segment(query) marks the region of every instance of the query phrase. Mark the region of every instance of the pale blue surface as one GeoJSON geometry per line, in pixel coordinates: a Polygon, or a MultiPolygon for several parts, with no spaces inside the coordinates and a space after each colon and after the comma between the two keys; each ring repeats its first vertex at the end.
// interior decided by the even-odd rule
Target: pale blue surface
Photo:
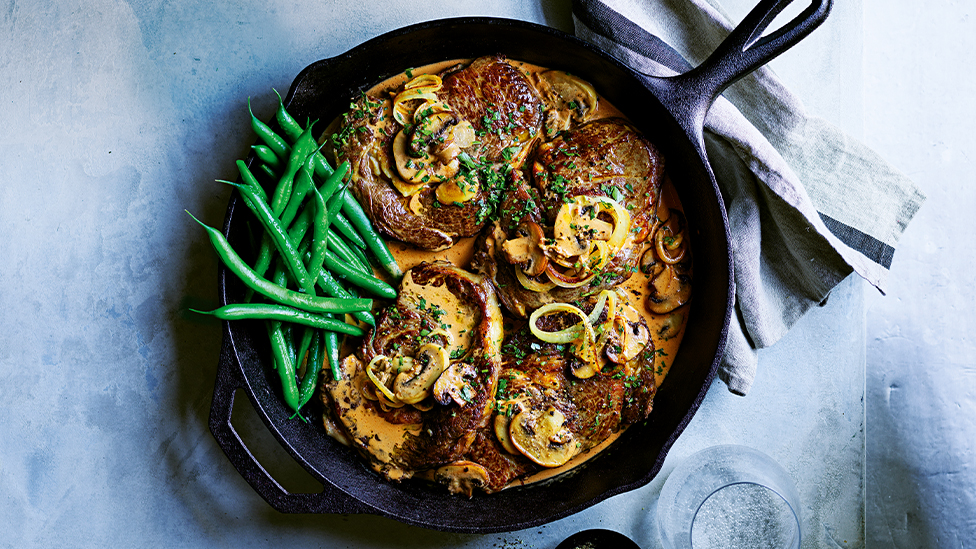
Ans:
{"type": "MultiPolygon", "coordinates": [[[[864,285],[853,279],[842,284],[825,308],[813,311],[785,340],[761,354],[759,375],[748,398],[738,398],[716,384],[660,475],[650,486],[612,499],[574,517],[525,532],[485,536],[450,535],[408,528],[389,520],[365,516],[282,516],[262,501],[229,464],[206,428],[220,336],[219,324],[184,313],[186,306],[214,306],[216,259],[203,233],[182,210],[219,225],[230,192],[213,180],[235,178],[233,160],[243,156],[251,142],[244,103],[248,95],[261,117],[271,115],[274,88],[284,91],[301,68],[385,31],[427,19],[461,15],[507,16],[571,29],[568,2],[466,1],[446,4],[419,1],[246,3],[230,5],[201,2],[39,1],[0,5],[0,109],[3,179],[0,189],[0,312],[0,546],[187,546],[554,547],[558,540],[583,527],[618,528],[649,548],[657,545],[651,512],[665,475],[680,458],[708,445],[731,442],[751,445],[775,457],[796,478],[804,507],[805,547],[863,546],[864,285]]],[[[773,65],[816,112],[855,133],[861,130],[861,46],[861,3],[843,2],[823,29],[773,65]],[[835,66],[818,74],[805,68],[835,66]],[[819,113],[818,104],[839,107],[819,113]]],[[[744,13],[751,1],[723,2],[734,15],[744,13]]]]}
{"type": "Polygon", "coordinates": [[[864,0],[865,136],[869,144],[912,178],[928,197],[894,258],[889,296],[868,295],[868,363],[867,408],[869,424],[868,516],[870,546],[904,549],[923,547],[973,547],[976,543],[976,363],[974,265],[976,250],[976,188],[974,174],[976,111],[971,100],[976,94],[976,6],[971,2],[937,2],[922,4],[906,1],[864,0]]]}

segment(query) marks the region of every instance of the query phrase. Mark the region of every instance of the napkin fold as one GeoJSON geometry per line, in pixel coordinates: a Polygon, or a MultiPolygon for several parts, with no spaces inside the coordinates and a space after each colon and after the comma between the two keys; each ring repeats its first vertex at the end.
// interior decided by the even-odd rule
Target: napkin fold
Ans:
{"type": "MultiPolygon", "coordinates": [[[[718,374],[733,394],[746,395],[756,376],[759,349],[776,343],[809,308],[822,302],[840,281],[855,272],[883,292],[897,242],[925,198],[913,182],[887,164],[879,155],[824,120],[807,115],[804,108],[769,69],[764,66],[726,90],[711,108],[705,122],[706,149],[727,209],[731,229],[736,297],[727,346],[718,374]]],[[[732,25],[718,7],[706,0],[572,0],[576,36],[604,49],[637,71],[656,76],[668,76],[687,71],[690,62],[701,63],[731,31],[732,25]]]]}

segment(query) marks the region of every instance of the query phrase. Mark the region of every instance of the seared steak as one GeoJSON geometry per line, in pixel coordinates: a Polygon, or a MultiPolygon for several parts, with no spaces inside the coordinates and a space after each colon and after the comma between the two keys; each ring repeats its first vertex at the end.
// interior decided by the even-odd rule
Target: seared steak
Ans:
{"type": "MultiPolygon", "coordinates": [[[[455,69],[444,75],[436,97],[451,109],[445,124],[450,128],[467,123],[473,131],[473,142],[459,149],[462,154],[443,160],[454,167],[443,176],[429,176],[421,182],[407,183],[398,172],[394,147],[398,133],[420,131],[420,123],[406,127],[395,119],[392,98],[362,96],[353,102],[333,138],[338,160],[348,160],[351,165],[351,189],[379,230],[385,234],[424,249],[437,250],[449,247],[459,238],[475,235],[487,222],[502,189],[503,173],[508,165],[520,167],[529,148],[533,146],[542,126],[542,104],[535,89],[523,73],[499,56],[476,59],[466,67],[455,69]],[[477,185],[475,194],[467,200],[440,201],[436,191],[441,181],[458,181],[461,188],[477,185]],[[410,189],[409,196],[397,188],[410,189]]],[[[425,143],[444,138],[444,126],[440,126],[442,134],[433,135],[425,143]]],[[[425,161],[408,159],[406,163],[425,161]]]]}
{"type": "Polygon", "coordinates": [[[446,74],[443,78],[443,88],[436,94],[453,108],[460,116],[472,124],[478,137],[477,142],[465,151],[478,163],[508,163],[513,158],[520,157],[525,149],[531,146],[541,130],[544,108],[538,92],[523,72],[509,64],[503,56],[489,56],[476,59],[467,67],[446,74]]]}
{"type": "Polygon", "coordinates": [[[365,336],[361,347],[344,362],[345,381],[325,383],[330,413],[347,432],[354,445],[370,459],[376,469],[391,479],[399,479],[458,460],[471,446],[477,432],[485,427],[492,411],[500,366],[500,345],[502,338],[501,313],[489,284],[479,276],[468,273],[445,262],[422,264],[406,272],[397,301],[381,313],[375,331],[365,336]],[[365,369],[378,360],[389,360],[404,357],[419,361],[425,347],[432,342],[447,349],[454,349],[450,368],[437,378],[438,382],[451,376],[455,383],[445,389],[457,397],[457,401],[432,394],[418,400],[416,408],[402,403],[391,409],[363,395],[375,390],[365,369]],[[371,432],[358,421],[360,407],[392,424],[410,424],[402,430],[402,438],[378,448],[375,431],[371,432]],[[447,293],[465,304],[465,309],[473,318],[455,318],[456,303],[437,303],[447,293]],[[454,330],[453,322],[469,322],[461,339],[446,335],[454,330]],[[461,340],[468,342],[465,347],[457,345],[461,340]]]}
{"type": "Polygon", "coordinates": [[[532,168],[533,182],[540,191],[546,218],[552,224],[565,198],[580,195],[599,195],[616,199],[626,205],[635,225],[643,230],[650,227],[659,195],[664,166],[664,160],[657,148],[626,120],[615,118],[607,118],[593,121],[561,134],[556,139],[540,146],[532,168]]]}
{"type": "MultiPolygon", "coordinates": [[[[523,412],[558,410],[564,419],[563,427],[572,435],[566,442],[572,445],[571,456],[592,448],[623,427],[644,420],[650,413],[654,391],[654,344],[650,341],[634,359],[620,365],[607,361],[602,372],[586,379],[578,379],[571,373],[579,360],[569,352],[567,345],[556,345],[539,340],[524,326],[507,339],[503,347],[503,366],[499,378],[495,428],[523,412]]],[[[490,474],[485,491],[496,491],[514,480],[544,468],[522,454],[506,450],[497,435],[481,433],[464,459],[483,465],[490,474]]],[[[570,315],[558,313],[541,318],[538,326],[545,331],[555,331],[568,327],[572,321],[570,315]]],[[[600,316],[601,321],[606,319],[606,309],[600,316]]],[[[593,308],[589,304],[584,310],[593,308]]]]}
{"type": "MultiPolygon", "coordinates": [[[[475,259],[475,267],[491,278],[504,305],[515,315],[524,316],[541,305],[552,302],[571,302],[619,284],[635,272],[639,259],[640,243],[646,239],[655,222],[655,211],[659,199],[664,160],[656,148],[626,121],[619,119],[600,119],[561,134],[555,139],[538,147],[532,166],[532,184],[516,179],[503,199],[497,220],[490,231],[486,231],[475,259]],[[628,212],[631,224],[627,238],[610,260],[583,285],[576,287],[553,286],[545,273],[533,277],[533,281],[550,288],[528,288],[518,280],[516,270],[525,268],[525,264],[513,263],[512,254],[502,252],[507,242],[522,238],[526,223],[538,224],[546,240],[545,255],[551,259],[555,233],[560,230],[556,223],[560,209],[579,196],[612,198],[628,212]]],[[[607,221],[605,212],[596,217],[607,221]]],[[[569,230],[578,230],[574,224],[569,230]]]]}

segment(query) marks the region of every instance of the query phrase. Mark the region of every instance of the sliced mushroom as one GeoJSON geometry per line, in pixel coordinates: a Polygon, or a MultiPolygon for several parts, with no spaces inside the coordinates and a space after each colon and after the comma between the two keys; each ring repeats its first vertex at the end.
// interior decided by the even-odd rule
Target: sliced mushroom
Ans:
{"type": "Polygon", "coordinates": [[[439,143],[431,148],[432,153],[437,160],[442,163],[447,164],[451,163],[460,154],[461,149],[452,137],[439,143]]]}
{"type": "Polygon", "coordinates": [[[558,467],[569,461],[578,451],[578,446],[575,438],[566,426],[565,416],[557,408],[549,407],[545,411],[535,410],[523,411],[514,417],[510,425],[510,435],[513,445],[524,455],[532,461],[545,467],[558,467]]]}
{"type": "Polygon", "coordinates": [[[445,136],[436,140],[430,148],[431,152],[438,161],[444,164],[450,164],[456,161],[462,150],[470,146],[475,141],[476,135],[473,128],[470,123],[465,120],[459,120],[455,125],[451,126],[445,136]]]}
{"type": "Polygon", "coordinates": [[[661,340],[666,341],[671,338],[677,336],[682,327],[684,318],[682,314],[677,312],[671,312],[663,321],[660,328],[658,330],[657,335],[661,340]]]}
{"type": "MultiPolygon", "coordinates": [[[[422,185],[418,185],[419,189],[411,194],[404,193],[401,189],[401,192],[406,196],[410,196],[410,200],[408,202],[408,209],[416,215],[419,216],[423,216],[426,210],[425,206],[423,204],[422,199],[420,194],[416,194],[424,187],[422,185]]],[[[400,189],[398,185],[397,189],[400,189]]]]}
{"type": "Polygon", "coordinates": [[[560,131],[569,129],[572,119],[580,123],[584,122],[596,111],[598,104],[598,97],[594,88],[588,83],[564,71],[550,70],[544,72],[539,75],[540,86],[551,107],[547,112],[545,121],[547,134],[552,135],[560,131]]]}
{"type": "Polygon", "coordinates": [[[571,370],[574,376],[579,379],[588,379],[594,376],[598,373],[598,370],[596,361],[591,362],[589,361],[573,361],[571,364],[571,370]]]}
{"type": "Polygon", "coordinates": [[[480,189],[477,181],[472,180],[460,175],[450,180],[444,182],[439,185],[435,191],[435,195],[438,201],[442,204],[459,204],[467,202],[476,197],[480,189]]]}
{"type": "Polygon", "coordinates": [[[578,231],[579,223],[581,219],[573,205],[564,204],[557,215],[553,231],[555,243],[552,247],[557,256],[568,259],[583,255],[589,251],[589,241],[582,232],[578,231]]]}
{"type": "Polygon", "coordinates": [[[650,276],[656,276],[662,271],[665,265],[664,263],[658,260],[657,253],[655,247],[651,246],[646,248],[641,257],[640,266],[640,271],[644,274],[650,276]]]}
{"type": "Polygon", "coordinates": [[[421,347],[412,363],[413,367],[398,374],[393,383],[393,393],[400,401],[406,404],[414,404],[420,402],[429,396],[431,388],[441,374],[447,367],[449,363],[448,351],[442,346],[430,342],[421,347]]]}
{"type": "Polygon", "coordinates": [[[393,152],[395,165],[400,176],[409,183],[423,183],[424,177],[429,177],[428,173],[431,168],[431,161],[428,159],[421,159],[415,158],[408,154],[407,147],[409,137],[406,131],[402,130],[394,137],[393,146],[393,152]]]}
{"type": "Polygon", "coordinates": [[[460,362],[454,362],[437,378],[433,388],[433,394],[436,401],[443,405],[449,405],[452,401],[462,407],[469,403],[474,393],[474,389],[467,383],[466,378],[473,379],[477,376],[472,365],[460,362]]]}
{"type": "Polygon", "coordinates": [[[545,236],[541,227],[533,221],[525,221],[519,225],[516,232],[518,238],[507,240],[502,244],[501,249],[509,263],[516,265],[527,275],[535,277],[543,273],[548,265],[548,259],[543,248],[545,236]]]}
{"type": "Polygon", "coordinates": [[[650,341],[650,332],[642,316],[628,304],[622,302],[619,306],[621,312],[615,316],[605,349],[605,354],[609,360],[617,364],[624,364],[636,358],[650,341]]]}
{"type": "Polygon", "coordinates": [[[457,125],[453,126],[451,131],[453,140],[458,147],[462,149],[468,148],[474,143],[476,136],[473,126],[467,120],[461,120],[457,125]]]}
{"type": "Polygon", "coordinates": [[[398,173],[407,183],[418,184],[425,184],[431,180],[445,181],[455,176],[461,167],[457,157],[460,152],[460,146],[455,144],[453,128],[460,122],[453,112],[436,112],[419,121],[415,126],[401,130],[395,137],[392,145],[394,161],[398,173]]]}
{"type": "Polygon", "coordinates": [[[646,304],[649,311],[656,314],[666,314],[688,302],[691,296],[691,283],[690,278],[680,264],[668,265],[656,276],[652,280],[649,286],[650,291],[646,304]]]}
{"type": "Polygon", "coordinates": [[[465,460],[455,462],[438,468],[435,473],[435,480],[439,483],[446,485],[449,492],[453,494],[463,494],[471,498],[475,488],[484,488],[488,484],[489,474],[483,466],[474,462],[465,460]]]}
{"type": "Polygon", "coordinates": [[[565,266],[572,266],[576,257],[589,254],[593,248],[592,243],[599,241],[606,241],[611,238],[615,226],[597,216],[598,211],[594,205],[587,204],[585,200],[575,200],[571,203],[563,204],[557,214],[554,225],[553,233],[555,244],[549,247],[553,254],[553,259],[565,266]]]}
{"type": "Polygon", "coordinates": [[[599,359],[599,351],[592,328],[586,331],[584,336],[576,340],[568,345],[568,350],[571,357],[569,362],[571,371],[576,378],[581,379],[587,379],[594,376],[601,371],[602,365],[599,359]]]}
{"type": "Polygon", "coordinates": [[[683,259],[686,253],[687,247],[684,230],[686,225],[683,214],[680,210],[670,209],[668,219],[661,222],[654,235],[655,248],[657,255],[665,264],[672,265],[678,263],[683,259]]]}
{"type": "Polygon", "coordinates": [[[494,431],[497,439],[503,448],[512,455],[520,453],[511,440],[510,431],[510,427],[513,415],[521,411],[521,407],[518,403],[513,401],[505,404],[494,417],[494,431]]]}
{"type": "Polygon", "coordinates": [[[433,145],[447,141],[450,137],[450,129],[460,121],[452,112],[438,112],[420,119],[413,128],[406,152],[414,158],[427,158],[428,149],[433,145]]]}
{"type": "Polygon", "coordinates": [[[496,402],[496,411],[493,424],[495,435],[502,447],[508,452],[516,455],[520,453],[511,441],[510,430],[512,419],[521,412],[532,407],[532,403],[540,402],[543,397],[539,385],[525,373],[520,371],[508,371],[504,378],[504,391],[500,379],[499,392],[503,397],[496,402]]]}

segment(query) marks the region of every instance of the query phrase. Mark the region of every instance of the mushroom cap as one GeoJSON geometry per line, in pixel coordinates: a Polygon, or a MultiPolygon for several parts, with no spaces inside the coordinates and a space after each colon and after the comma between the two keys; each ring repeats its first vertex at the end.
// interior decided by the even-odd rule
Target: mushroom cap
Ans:
{"type": "Polygon", "coordinates": [[[446,406],[454,402],[459,406],[463,407],[469,402],[474,391],[467,380],[475,378],[476,376],[471,365],[460,362],[454,362],[437,378],[433,388],[434,399],[439,403],[446,406]]]}
{"type": "Polygon", "coordinates": [[[646,304],[649,311],[656,314],[666,314],[683,305],[691,299],[691,280],[680,263],[674,265],[666,265],[651,281],[649,286],[650,292],[647,299],[646,304]]]}
{"type": "Polygon", "coordinates": [[[393,384],[393,392],[400,401],[406,404],[414,404],[420,402],[429,396],[431,388],[442,373],[448,366],[450,359],[447,351],[443,346],[433,343],[427,343],[419,349],[413,362],[413,366],[410,370],[399,373],[396,377],[393,384]]]}
{"type": "Polygon", "coordinates": [[[521,412],[514,417],[510,424],[510,435],[513,445],[530,460],[544,467],[558,467],[569,461],[579,450],[574,436],[565,425],[565,417],[556,407],[550,407],[543,411],[535,409],[521,412]]]}
{"type": "Polygon", "coordinates": [[[407,149],[408,154],[416,158],[422,158],[427,156],[427,150],[431,145],[448,138],[452,127],[460,121],[454,113],[449,112],[436,112],[419,120],[412,129],[407,149]]]}
{"type": "MultiPolygon", "coordinates": [[[[442,204],[458,204],[470,201],[477,196],[480,189],[480,186],[477,181],[458,174],[457,176],[451,179],[442,183],[436,188],[435,195],[438,201],[442,204]]],[[[458,160],[454,159],[453,164],[459,164],[458,160]]]]}
{"type": "Polygon", "coordinates": [[[524,274],[534,277],[540,275],[545,271],[549,261],[544,249],[545,235],[540,225],[527,219],[521,223],[517,229],[518,238],[506,240],[501,247],[501,251],[509,262],[520,267],[524,274]]]}
{"type": "Polygon", "coordinates": [[[470,498],[473,494],[475,488],[482,488],[489,483],[489,472],[481,465],[472,461],[462,460],[437,468],[434,476],[436,481],[446,485],[449,492],[456,494],[463,494],[470,498]]]}
{"type": "Polygon", "coordinates": [[[564,71],[556,70],[547,70],[538,75],[538,86],[550,107],[546,114],[545,127],[548,135],[554,135],[558,132],[570,129],[571,125],[574,120],[579,123],[585,122],[598,108],[598,97],[594,88],[588,83],[564,71]]]}

